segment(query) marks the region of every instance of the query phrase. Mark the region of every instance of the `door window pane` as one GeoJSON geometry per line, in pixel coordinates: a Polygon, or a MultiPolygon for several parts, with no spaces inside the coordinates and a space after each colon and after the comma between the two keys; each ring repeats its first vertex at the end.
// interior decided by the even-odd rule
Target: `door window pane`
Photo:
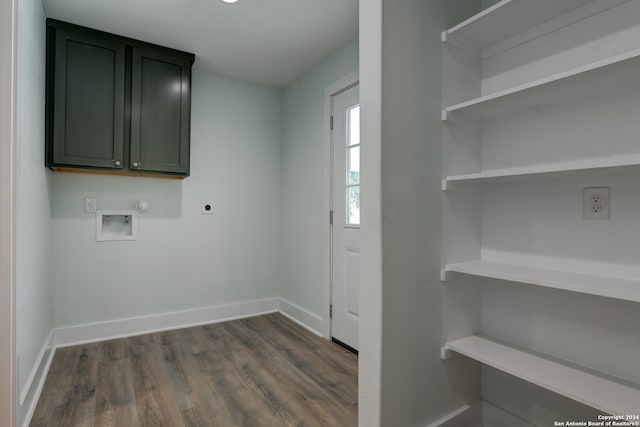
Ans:
{"type": "Polygon", "coordinates": [[[357,105],[348,110],[348,129],[349,129],[347,146],[350,146],[360,144],[360,107],[361,106],[357,105]]]}
{"type": "Polygon", "coordinates": [[[360,106],[356,105],[346,110],[347,118],[346,165],[346,184],[345,188],[346,192],[346,219],[345,223],[349,225],[360,225],[360,106]]]}
{"type": "Polygon", "coordinates": [[[347,152],[347,185],[360,184],[360,146],[356,146],[348,149],[347,152]]]}
{"type": "Polygon", "coordinates": [[[360,186],[354,186],[350,187],[347,187],[347,224],[354,225],[360,224],[360,186]]]}

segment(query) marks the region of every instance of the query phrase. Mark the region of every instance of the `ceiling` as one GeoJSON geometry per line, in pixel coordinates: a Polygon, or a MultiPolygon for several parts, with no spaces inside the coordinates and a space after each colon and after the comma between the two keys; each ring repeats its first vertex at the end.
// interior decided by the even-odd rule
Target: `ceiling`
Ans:
{"type": "Polygon", "coordinates": [[[336,49],[354,37],[358,31],[358,0],[240,0],[234,4],[224,3],[220,0],[43,0],[48,17],[189,52],[196,54],[196,66],[218,75],[274,87],[281,87],[293,81],[336,49]]]}

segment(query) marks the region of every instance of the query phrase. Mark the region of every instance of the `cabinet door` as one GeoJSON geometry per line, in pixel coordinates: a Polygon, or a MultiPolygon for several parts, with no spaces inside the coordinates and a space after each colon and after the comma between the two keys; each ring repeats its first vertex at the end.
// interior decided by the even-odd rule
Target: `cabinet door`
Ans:
{"type": "Polygon", "coordinates": [[[64,165],[121,169],[123,165],[125,82],[125,48],[123,44],[82,34],[77,34],[58,28],[55,38],[53,142],[53,164],[64,165]]]}
{"type": "Polygon", "coordinates": [[[134,47],[132,57],[132,92],[130,166],[132,170],[173,173],[186,175],[189,171],[190,62],[185,59],[173,57],[160,52],[134,47]]]}

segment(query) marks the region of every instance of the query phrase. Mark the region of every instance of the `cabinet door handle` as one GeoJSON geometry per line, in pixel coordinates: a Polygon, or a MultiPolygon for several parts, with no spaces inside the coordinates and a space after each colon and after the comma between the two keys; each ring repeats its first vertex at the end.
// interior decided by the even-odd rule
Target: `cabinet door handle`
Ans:
{"type": "Polygon", "coordinates": [[[114,160],[114,162],[115,166],[119,166],[121,165],[121,161],[117,160],[114,160]]]}
{"type": "Polygon", "coordinates": [[[138,162],[133,162],[133,167],[137,168],[138,167],[140,166],[140,163],[138,162]]]}

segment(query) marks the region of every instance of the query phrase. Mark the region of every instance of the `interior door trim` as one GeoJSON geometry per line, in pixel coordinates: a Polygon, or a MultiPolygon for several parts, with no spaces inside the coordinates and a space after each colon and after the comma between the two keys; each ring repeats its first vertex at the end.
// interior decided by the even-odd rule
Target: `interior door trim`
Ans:
{"type": "Polygon", "coordinates": [[[17,0],[0,2],[0,207],[0,425],[14,427],[16,422],[16,359],[15,322],[15,254],[16,184],[16,80],[17,56],[16,52],[17,30],[17,0]]]}
{"type": "Polygon", "coordinates": [[[333,96],[345,91],[359,83],[359,71],[356,70],[333,83],[325,88],[324,95],[324,117],[325,121],[324,144],[323,159],[324,157],[323,180],[323,207],[324,213],[322,217],[328,219],[324,222],[323,229],[324,242],[323,259],[323,326],[322,332],[325,339],[331,340],[331,320],[330,316],[331,294],[331,279],[332,275],[331,266],[332,249],[331,226],[329,219],[332,204],[331,181],[332,156],[333,154],[332,150],[331,109],[333,96]]]}

